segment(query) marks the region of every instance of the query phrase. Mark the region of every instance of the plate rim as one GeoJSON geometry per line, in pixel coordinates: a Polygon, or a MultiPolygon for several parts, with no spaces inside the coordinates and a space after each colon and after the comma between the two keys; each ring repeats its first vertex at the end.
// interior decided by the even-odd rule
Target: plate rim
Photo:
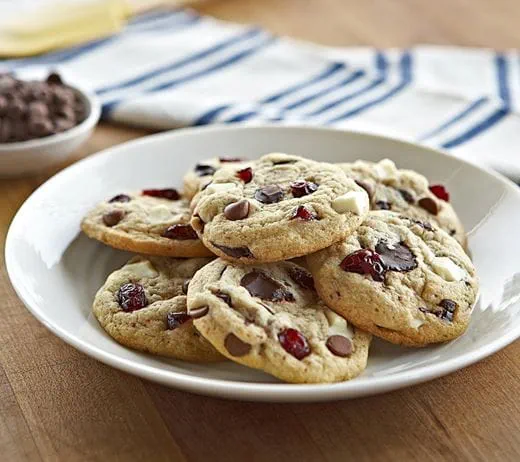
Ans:
{"type": "Polygon", "coordinates": [[[514,183],[499,173],[490,169],[451,155],[444,151],[396,138],[352,130],[339,130],[334,128],[263,124],[248,125],[199,127],[187,127],[146,136],[109,147],[76,162],[54,175],[37,188],[23,203],[10,223],[5,242],[4,253],[7,273],[15,292],[31,314],[56,336],[83,353],[103,363],[123,371],[146,379],[189,392],[232,399],[259,401],[305,402],[336,400],[377,394],[425,382],[469,366],[489,356],[510,344],[520,336],[520,323],[507,334],[497,338],[487,344],[456,357],[448,359],[438,364],[420,366],[412,371],[398,372],[390,376],[372,377],[370,384],[355,381],[350,381],[327,384],[298,384],[241,382],[196,376],[147,365],[130,359],[122,358],[74,335],[52,322],[45,314],[36,301],[23,291],[23,284],[14,272],[16,257],[11,250],[13,237],[19,218],[34,199],[51,184],[59,180],[77,169],[81,169],[85,163],[95,162],[99,158],[127,148],[155,142],[167,138],[199,133],[270,130],[279,131],[289,130],[323,132],[333,134],[341,133],[347,136],[354,136],[399,144],[453,159],[472,168],[482,171],[502,183],[505,188],[520,199],[520,191],[514,183]]]}

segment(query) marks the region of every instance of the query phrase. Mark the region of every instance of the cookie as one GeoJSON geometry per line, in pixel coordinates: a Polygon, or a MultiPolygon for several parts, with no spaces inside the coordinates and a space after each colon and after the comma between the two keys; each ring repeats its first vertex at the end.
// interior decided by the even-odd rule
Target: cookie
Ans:
{"type": "Polygon", "coordinates": [[[311,275],[304,268],[289,262],[283,262],[250,266],[237,265],[218,258],[200,270],[191,280],[188,291],[188,311],[193,318],[196,327],[222,354],[235,362],[264,371],[287,382],[302,383],[335,382],[351,379],[365,370],[371,336],[349,325],[346,320],[326,307],[315,292],[311,275]]]}
{"type": "Polygon", "coordinates": [[[329,246],[353,232],[359,225],[368,211],[369,206],[367,193],[352,180],[337,166],[305,159],[297,156],[276,153],[265,155],[245,168],[228,166],[220,168],[214,175],[211,183],[197,195],[197,202],[191,224],[206,246],[215,253],[225,259],[246,264],[281,261],[307,254],[329,246]]]}
{"type": "Polygon", "coordinates": [[[152,189],[133,194],[120,194],[97,205],[83,220],[81,226],[83,231],[90,237],[116,248],[133,252],[154,255],[178,257],[194,257],[211,256],[212,254],[201,242],[189,223],[191,216],[188,200],[182,198],[175,189],[152,189]]]}
{"type": "Polygon", "coordinates": [[[457,215],[449,202],[450,196],[445,187],[441,185],[430,185],[427,179],[418,173],[410,170],[397,169],[394,163],[389,158],[376,163],[359,160],[353,163],[339,164],[347,175],[355,179],[369,193],[371,210],[389,210],[409,216],[422,221],[427,221],[441,228],[450,234],[464,247],[466,246],[466,233],[457,215]]]}
{"type": "Polygon", "coordinates": [[[245,161],[245,159],[234,157],[215,157],[213,158],[204,160],[196,164],[193,168],[185,174],[183,181],[183,189],[185,197],[190,200],[203,188],[210,183],[213,177],[214,173],[222,167],[232,163],[236,165],[245,161]]]}
{"type": "Polygon", "coordinates": [[[104,285],[98,292],[94,300],[93,309],[94,314],[105,331],[119,343],[128,347],[153,354],[191,361],[211,362],[225,359],[198,333],[193,324],[192,319],[186,312],[186,292],[189,281],[196,271],[208,263],[210,258],[174,259],[162,257],[135,257],[124,266],[110,275],[104,285]]]}
{"type": "Polygon", "coordinates": [[[462,334],[468,326],[471,311],[477,297],[478,285],[473,264],[458,242],[444,231],[430,224],[387,211],[372,211],[355,233],[343,241],[307,257],[308,266],[315,279],[317,291],[326,304],[358,327],[393,343],[414,346],[418,346],[450,340],[462,334]]]}

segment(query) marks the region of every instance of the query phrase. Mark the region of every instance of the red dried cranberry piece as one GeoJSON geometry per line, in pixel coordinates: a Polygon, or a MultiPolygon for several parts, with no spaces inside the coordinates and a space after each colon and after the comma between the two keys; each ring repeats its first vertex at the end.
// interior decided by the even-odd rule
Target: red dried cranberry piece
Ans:
{"type": "Polygon", "coordinates": [[[183,324],[191,320],[191,316],[184,312],[171,312],[167,314],[167,318],[166,320],[168,329],[173,330],[179,327],[183,324]]]}
{"type": "Polygon", "coordinates": [[[311,220],[315,220],[318,218],[316,214],[313,213],[304,206],[298,206],[291,218],[292,219],[300,219],[308,221],[311,220]]]}
{"type": "Polygon", "coordinates": [[[449,194],[445,187],[442,185],[431,185],[429,188],[432,193],[438,198],[444,201],[449,202],[450,198],[449,194]]]}
{"type": "Polygon", "coordinates": [[[128,202],[131,200],[130,196],[129,196],[125,194],[120,194],[115,196],[108,201],[109,203],[120,202],[128,202]]]}
{"type": "Polygon", "coordinates": [[[248,183],[252,181],[253,175],[252,169],[251,167],[247,167],[245,168],[237,171],[236,176],[242,181],[247,184],[248,183]]]}
{"type": "Polygon", "coordinates": [[[179,240],[192,240],[199,239],[195,231],[190,225],[177,224],[169,227],[164,231],[163,236],[170,239],[179,240]]]}
{"type": "Polygon", "coordinates": [[[281,345],[286,351],[297,359],[301,360],[310,354],[311,350],[307,340],[303,334],[297,330],[292,328],[288,328],[278,333],[278,338],[281,345]]]}
{"type": "Polygon", "coordinates": [[[166,189],[146,189],[142,191],[142,194],[146,196],[156,197],[161,198],[172,200],[179,200],[180,196],[177,190],[173,188],[170,188],[166,189]]]}
{"type": "Polygon", "coordinates": [[[300,197],[311,194],[318,189],[318,185],[314,183],[305,181],[301,180],[303,181],[298,181],[294,182],[290,185],[292,193],[294,197],[300,197]]]}
{"type": "Polygon", "coordinates": [[[385,266],[378,253],[375,252],[369,249],[361,249],[346,256],[340,264],[340,267],[345,271],[360,274],[370,274],[374,281],[383,282],[386,270],[385,266]]]}
{"type": "Polygon", "coordinates": [[[117,293],[117,299],[120,306],[123,310],[127,312],[131,312],[146,307],[148,303],[144,289],[142,285],[134,283],[127,283],[120,287],[117,293]]]}

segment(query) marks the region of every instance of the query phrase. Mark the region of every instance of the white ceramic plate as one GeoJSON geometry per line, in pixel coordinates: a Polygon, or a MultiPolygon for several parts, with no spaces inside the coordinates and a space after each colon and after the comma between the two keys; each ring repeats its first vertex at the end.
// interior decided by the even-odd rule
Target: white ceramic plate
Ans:
{"type": "Polygon", "coordinates": [[[517,236],[520,225],[520,189],[500,176],[444,154],[410,144],[380,137],[322,129],[275,127],[218,127],[184,130],[156,135],[110,149],[75,164],[49,180],[26,201],[14,219],[6,243],[6,263],[13,286],[30,311],[55,334],[84,353],[117,368],[166,385],[198,393],[238,399],[273,401],[312,401],[341,399],[383,392],[435,378],[475,362],[506,346],[520,335],[520,277],[519,273],[520,241],[517,236]],[[450,343],[422,349],[406,349],[375,340],[372,345],[368,367],[363,375],[351,381],[336,384],[302,385],[283,384],[263,373],[230,363],[215,365],[201,365],[155,357],[122,347],[106,335],[91,314],[91,301],[108,274],[126,261],[128,254],[111,249],[87,238],[79,233],[80,218],[97,202],[118,193],[148,187],[180,186],[183,173],[197,161],[216,155],[254,157],[272,151],[284,151],[326,161],[378,160],[388,156],[401,167],[413,168],[449,188],[453,203],[470,235],[470,246],[481,282],[481,295],[466,335],[450,343]]]}

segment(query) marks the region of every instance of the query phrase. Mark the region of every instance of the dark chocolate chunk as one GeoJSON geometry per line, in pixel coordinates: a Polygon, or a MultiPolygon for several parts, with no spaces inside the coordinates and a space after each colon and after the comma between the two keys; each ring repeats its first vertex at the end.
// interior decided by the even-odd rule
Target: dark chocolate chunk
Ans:
{"type": "Polygon", "coordinates": [[[251,345],[241,340],[235,335],[232,332],[225,337],[224,345],[227,350],[230,354],[232,356],[236,357],[240,357],[248,354],[251,349],[251,345]]]}
{"type": "Polygon", "coordinates": [[[227,255],[234,258],[254,258],[253,254],[248,247],[231,247],[215,244],[217,243],[212,242],[212,245],[227,255]]]}
{"type": "Polygon", "coordinates": [[[262,298],[260,299],[271,301],[294,301],[294,297],[292,293],[290,293],[286,287],[263,272],[257,270],[253,270],[242,277],[240,284],[243,288],[244,286],[252,296],[262,298]]]}
{"type": "Polygon", "coordinates": [[[327,339],[326,344],[327,348],[336,356],[345,357],[351,354],[353,350],[353,348],[351,340],[344,336],[340,335],[332,335],[327,339]]]}
{"type": "Polygon", "coordinates": [[[275,203],[280,201],[283,197],[283,192],[281,188],[277,185],[268,185],[258,189],[255,193],[255,198],[260,202],[267,204],[275,203]]]}
{"type": "Polygon", "coordinates": [[[417,262],[413,253],[403,242],[391,245],[387,244],[385,241],[380,241],[376,246],[376,251],[379,255],[385,267],[389,270],[404,272],[412,270],[417,267],[417,262]]]}

